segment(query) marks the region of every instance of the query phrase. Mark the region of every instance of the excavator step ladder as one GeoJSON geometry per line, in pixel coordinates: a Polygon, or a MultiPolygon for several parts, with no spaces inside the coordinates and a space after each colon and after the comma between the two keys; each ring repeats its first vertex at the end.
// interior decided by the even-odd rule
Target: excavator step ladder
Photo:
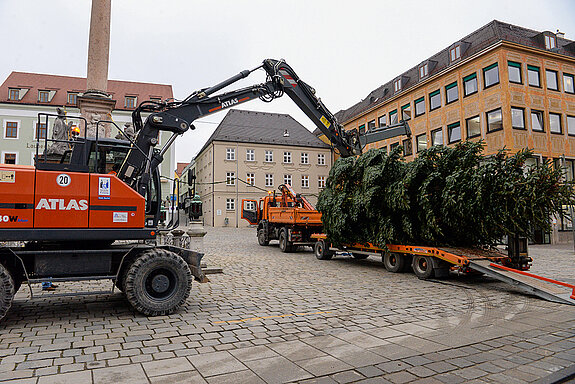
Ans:
{"type": "Polygon", "coordinates": [[[562,282],[547,278],[523,271],[517,270],[494,263],[488,260],[470,260],[468,267],[482,273],[492,278],[512,285],[525,292],[549,301],[565,304],[575,305],[575,285],[562,282]]]}

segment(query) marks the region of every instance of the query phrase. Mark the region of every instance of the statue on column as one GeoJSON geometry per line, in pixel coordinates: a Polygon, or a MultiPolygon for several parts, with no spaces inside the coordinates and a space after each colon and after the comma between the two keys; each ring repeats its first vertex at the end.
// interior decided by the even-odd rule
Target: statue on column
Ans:
{"type": "Polygon", "coordinates": [[[98,123],[101,119],[100,115],[96,113],[91,113],[90,116],[90,120],[87,124],[87,137],[96,137],[96,129],[98,129],[98,138],[104,138],[106,137],[105,132],[105,126],[102,124],[98,124],[98,123]]]}
{"type": "Polygon", "coordinates": [[[47,150],[47,155],[63,155],[68,148],[68,144],[67,142],[69,138],[68,136],[69,132],[72,122],[66,123],[66,113],[62,108],[57,108],[57,117],[55,120],[52,131],[51,144],[47,150]]]}
{"type": "Polygon", "coordinates": [[[124,124],[123,135],[120,131],[115,137],[117,139],[122,140],[126,140],[126,137],[133,141],[136,135],[135,136],[135,131],[132,124],[133,123],[127,122],[124,124]]]}

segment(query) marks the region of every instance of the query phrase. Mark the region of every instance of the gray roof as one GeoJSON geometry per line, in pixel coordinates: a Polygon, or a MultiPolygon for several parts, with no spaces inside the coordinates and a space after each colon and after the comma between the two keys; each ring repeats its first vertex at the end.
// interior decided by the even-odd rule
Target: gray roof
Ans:
{"type": "MultiPolygon", "coordinates": [[[[544,35],[556,35],[552,32],[547,31],[543,32],[536,31],[494,20],[493,21],[459,40],[443,50],[381,86],[370,93],[367,97],[346,110],[339,111],[335,115],[339,122],[344,123],[354,118],[367,110],[382,104],[389,99],[408,90],[431,76],[444,70],[451,64],[449,58],[449,50],[457,44],[461,43],[461,59],[456,60],[453,64],[473,55],[499,41],[508,41],[535,48],[545,49],[545,40],[544,35]],[[428,62],[429,75],[420,80],[418,70],[420,66],[428,62]],[[402,88],[400,92],[393,94],[393,83],[397,78],[402,78],[402,88]]],[[[575,42],[557,36],[557,47],[551,51],[564,55],[575,57],[575,42]]]]}
{"type": "Polygon", "coordinates": [[[321,148],[330,148],[330,146],[321,141],[312,133],[288,114],[282,114],[232,109],[226,115],[206,143],[202,148],[199,153],[203,152],[213,141],[279,145],[321,148]],[[286,129],[290,136],[284,136],[286,129]]]}

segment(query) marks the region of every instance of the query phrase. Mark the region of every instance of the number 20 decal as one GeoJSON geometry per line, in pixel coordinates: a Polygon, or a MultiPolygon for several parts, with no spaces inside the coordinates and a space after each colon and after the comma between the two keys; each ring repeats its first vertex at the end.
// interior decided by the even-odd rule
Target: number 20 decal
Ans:
{"type": "Polygon", "coordinates": [[[60,186],[65,187],[71,184],[71,179],[69,175],[65,174],[61,174],[57,176],[57,184],[60,186]]]}

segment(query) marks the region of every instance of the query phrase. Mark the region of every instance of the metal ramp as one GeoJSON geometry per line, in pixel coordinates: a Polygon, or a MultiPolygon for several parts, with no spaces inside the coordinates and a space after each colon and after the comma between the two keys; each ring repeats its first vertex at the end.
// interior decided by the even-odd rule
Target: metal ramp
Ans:
{"type": "Polygon", "coordinates": [[[565,304],[575,305],[575,285],[573,285],[517,270],[500,265],[487,260],[477,260],[470,260],[468,267],[472,269],[481,272],[490,277],[495,279],[512,285],[525,292],[549,301],[565,304]]]}

